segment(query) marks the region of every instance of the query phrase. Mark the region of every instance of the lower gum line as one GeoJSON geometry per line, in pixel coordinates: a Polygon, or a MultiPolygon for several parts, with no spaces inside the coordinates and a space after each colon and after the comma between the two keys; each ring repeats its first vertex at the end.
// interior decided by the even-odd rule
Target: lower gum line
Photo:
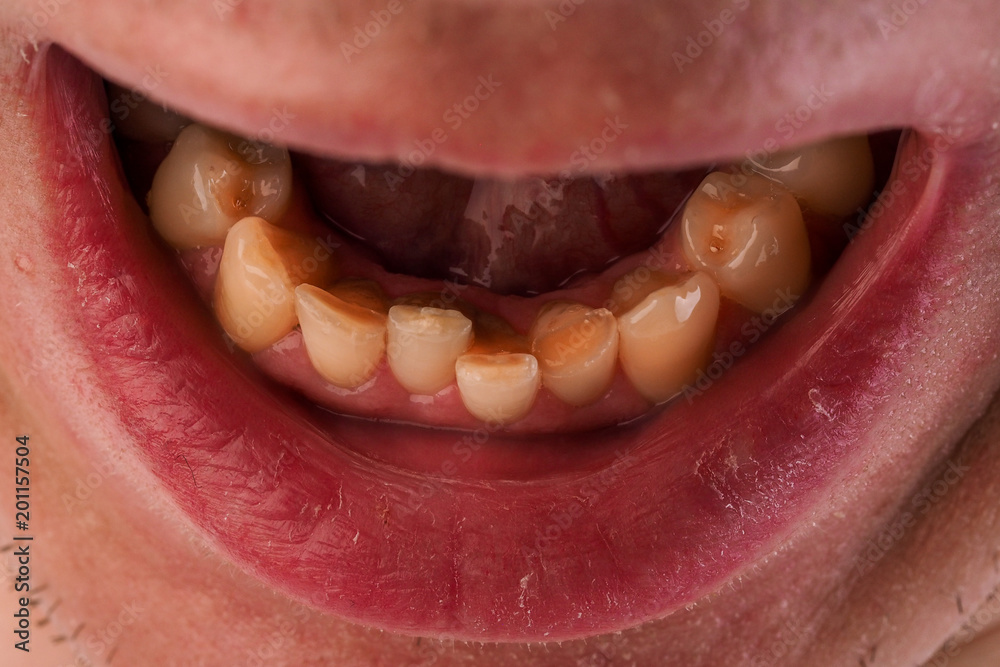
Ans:
{"type": "MultiPolygon", "coordinates": [[[[626,421],[678,395],[698,396],[805,294],[823,275],[809,275],[809,255],[825,270],[817,240],[832,237],[852,215],[821,218],[806,207],[807,221],[801,221],[801,200],[775,181],[738,166],[705,179],[657,244],[570,288],[532,298],[498,296],[480,288],[389,274],[371,261],[364,251],[338,238],[312,218],[302,192],[294,195],[288,212],[231,226],[219,245],[182,251],[182,258],[205,294],[209,293],[230,338],[252,353],[265,371],[330,409],[359,416],[469,429],[486,422],[517,432],[574,431],[626,421]],[[760,260],[747,272],[732,269],[733,261],[718,261],[739,234],[735,225],[741,214],[752,238],[768,236],[772,242],[750,248],[760,260]],[[277,309],[285,318],[270,336],[259,335],[277,309]],[[373,281],[374,290],[343,282],[359,278],[373,281]],[[235,246],[265,252],[250,261],[235,246]],[[788,268],[789,245],[798,262],[807,268],[788,268]],[[330,282],[331,273],[338,273],[341,282],[330,282]]],[[[151,199],[154,221],[163,232],[162,204],[151,199]]],[[[872,183],[856,207],[868,205],[872,183]]],[[[243,162],[244,175],[258,166],[243,162]]]]}

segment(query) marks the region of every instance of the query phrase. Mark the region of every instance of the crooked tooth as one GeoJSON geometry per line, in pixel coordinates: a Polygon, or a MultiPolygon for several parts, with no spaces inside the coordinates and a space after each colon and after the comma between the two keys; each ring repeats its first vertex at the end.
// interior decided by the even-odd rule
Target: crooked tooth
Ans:
{"type": "Polygon", "coordinates": [[[708,271],[716,280],[723,294],[757,312],[762,312],[779,300],[792,301],[802,296],[808,287],[810,268],[810,245],[800,209],[793,195],[783,186],[758,175],[727,174],[715,171],[706,177],[687,202],[682,217],[682,242],[684,254],[694,269],[708,271]]]}
{"type": "Polygon", "coordinates": [[[242,348],[250,353],[262,350],[289,333],[296,323],[294,291],[299,284],[328,284],[335,276],[335,267],[330,252],[316,241],[298,233],[276,227],[261,218],[247,217],[235,224],[227,235],[216,282],[214,305],[217,318],[230,337],[242,348]]]}
{"type": "Polygon", "coordinates": [[[507,424],[519,420],[531,409],[540,386],[539,366],[535,357],[530,354],[518,353],[502,353],[498,354],[463,354],[456,360],[455,369],[457,383],[462,400],[470,414],[488,423],[507,424]]]}
{"type": "Polygon", "coordinates": [[[246,216],[262,217],[272,223],[279,222],[289,205],[292,186],[292,171],[288,150],[236,137],[196,124],[184,128],[154,176],[147,200],[152,223],[162,237],[175,248],[182,249],[222,244],[230,227],[246,216]]]}
{"type": "Polygon", "coordinates": [[[616,319],[606,308],[592,309],[582,304],[566,302],[549,302],[539,311],[530,334],[532,352],[538,361],[544,386],[564,402],[577,407],[595,402],[606,393],[614,377],[619,345],[619,334],[616,319]]]}
{"type": "Polygon", "coordinates": [[[385,351],[386,343],[386,315],[371,308],[347,301],[312,285],[304,284],[295,288],[295,310],[301,329],[307,353],[314,367],[321,376],[335,386],[346,388],[358,387],[372,377],[385,351]]]}
{"type": "Polygon", "coordinates": [[[673,397],[695,378],[697,371],[707,363],[714,344],[715,330],[719,307],[719,290],[712,278],[705,272],[696,272],[675,284],[655,290],[633,308],[620,316],[618,322],[620,337],[619,357],[625,374],[643,397],[654,403],[660,403],[673,397]]]}
{"type": "Polygon", "coordinates": [[[812,211],[832,217],[843,217],[853,213],[871,198],[874,186],[874,165],[868,138],[863,135],[833,139],[801,148],[768,155],[760,159],[751,158],[752,167],[761,174],[784,185],[812,211]]]}
{"type": "Polygon", "coordinates": [[[387,334],[387,359],[396,379],[405,389],[415,394],[433,395],[455,380],[455,365],[459,356],[466,352],[472,343],[473,331],[471,320],[459,311],[409,305],[396,305],[389,308],[387,334]]]}

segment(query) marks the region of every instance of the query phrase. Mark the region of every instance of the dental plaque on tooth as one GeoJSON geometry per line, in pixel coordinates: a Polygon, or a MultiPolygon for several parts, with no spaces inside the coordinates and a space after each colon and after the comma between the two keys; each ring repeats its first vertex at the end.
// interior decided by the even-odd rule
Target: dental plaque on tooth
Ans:
{"type": "MultiPolygon", "coordinates": [[[[536,178],[521,182],[474,181],[427,171],[402,180],[398,194],[380,182],[391,168],[296,156],[295,166],[306,169],[293,203],[292,157],[286,149],[246,140],[150,107],[151,140],[174,143],[154,175],[147,199],[152,226],[177,251],[216,257],[212,306],[219,324],[238,347],[286,374],[277,376],[334,411],[350,414],[366,403],[376,407],[357,414],[456,427],[566,431],[624,423],[682,393],[752,314],[790,307],[821,278],[811,261],[813,245],[871,200],[875,172],[868,137],[847,137],[753,158],[718,170],[628,177],[586,177],[563,183],[536,178]],[[541,263],[547,243],[559,251],[558,266],[541,263]],[[620,241],[644,228],[644,247],[620,241]],[[438,274],[443,257],[453,264],[447,281],[438,274]],[[400,264],[426,275],[393,272],[400,264]],[[325,205],[348,190],[353,199],[325,205]],[[566,258],[578,255],[585,266],[576,269],[566,258]]],[[[141,124],[126,128],[128,140],[144,132],[141,124]]]]}

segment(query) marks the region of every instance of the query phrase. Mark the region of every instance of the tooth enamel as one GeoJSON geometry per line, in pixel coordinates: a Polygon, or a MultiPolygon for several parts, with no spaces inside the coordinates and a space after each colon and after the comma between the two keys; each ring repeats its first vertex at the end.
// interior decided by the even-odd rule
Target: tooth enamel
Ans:
{"type": "Polygon", "coordinates": [[[457,383],[462,400],[470,414],[488,423],[507,424],[516,421],[525,415],[532,407],[540,385],[539,367],[536,358],[529,354],[516,353],[512,354],[465,354],[457,358],[455,369],[457,383]]]}
{"type": "Polygon", "coordinates": [[[224,243],[228,229],[245,216],[257,216],[277,224],[288,208],[292,185],[292,175],[290,158],[287,150],[242,139],[194,123],[183,130],[155,174],[147,200],[152,223],[162,237],[175,248],[184,249],[224,243]]]}
{"type": "Polygon", "coordinates": [[[162,143],[174,141],[182,129],[192,121],[146,98],[138,91],[130,90],[114,84],[109,84],[108,89],[109,113],[114,122],[116,132],[128,138],[149,143],[162,143]]]}
{"type": "Polygon", "coordinates": [[[675,284],[654,291],[635,307],[618,318],[618,325],[620,336],[619,355],[623,370],[633,385],[643,397],[654,403],[666,401],[681,391],[685,385],[693,380],[698,370],[706,364],[714,344],[715,330],[719,307],[719,291],[715,283],[707,273],[697,272],[675,284]]]}
{"type": "Polygon", "coordinates": [[[314,367],[321,376],[335,386],[346,388],[357,388],[373,375],[384,353],[386,345],[386,315],[364,306],[348,302],[314,286],[305,284],[295,288],[295,308],[307,353],[314,367]]]}
{"type": "Polygon", "coordinates": [[[466,352],[472,342],[472,321],[459,311],[409,305],[395,305],[389,309],[387,335],[387,356],[389,364],[398,382],[413,394],[433,395],[455,380],[455,363],[459,356],[466,352]]]}
{"type": "Polygon", "coordinates": [[[769,155],[761,160],[750,160],[753,168],[765,176],[782,184],[801,200],[807,209],[833,217],[842,217],[853,213],[871,198],[874,185],[874,165],[868,138],[862,135],[834,139],[802,148],[769,155]]]}
{"type": "Polygon", "coordinates": [[[299,284],[326,284],[334,278],[335,268],[329,251],[315,241],[298,233],[276,227],[258,217],[247,217],[235,224],[227,235],[216,282],[214,305],[217,318],[224,329],[239,346],[250,353],[260,351],[289,333],[296,323],[294,291],[299,284]]]}
{"type": "Polygon", "coordinates": [[[798,203],[786,188],[761,176],[713,172],[706,177],[687,202],[682,217],[682,242],[684,254],[694,269],[705,269],[715,278],[723,294],[757,312],[766,310],[779,298],[796,299],[804,294],[809,284],[810,258],[809,240],[798,203]]]}
{"type": "Polygon", "coordinates": [[[619,345],[619,335],[616,319],[608,309],[592,309],[582,304],[565,302],[549,302],[539,311],[531,331],[531,350],[539,362],[543,385],[563,401],[573,406],[583,406],[594,402],[606,393],[614,377],[619,345]]]}

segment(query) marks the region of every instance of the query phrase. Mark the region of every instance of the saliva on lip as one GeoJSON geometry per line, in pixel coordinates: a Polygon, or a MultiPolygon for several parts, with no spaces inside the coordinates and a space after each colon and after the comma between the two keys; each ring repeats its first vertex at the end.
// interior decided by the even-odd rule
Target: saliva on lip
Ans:
{"type": "Polygon", "coordinates": [[[603,399],[620,370],[638,393],[653,405],[675,397],[710,362],[722,299],[729,299],[756,313],[764,311],[781,295],[800,298],[812,282],[809,235],[802,211],[834,221],[870,199],[873,186],[872,157],[866,136],[835,139],[707,175],[681,211],[679,242],[689,270],[676,273],[636,269],[609,286],[604,307],[540,296],[533,325],[521,334],[501,318],[463,303],[436,309],[421,294],[389,300],[378,283],[359,276],[338,277],[337,259],[314,239],[281,226],[290,201],[292,169],[286,150],[254,144],[194,123],[183,129],[155,175],[148,199],[152,223],[166,242],[178,249],[223,246],[214,294],[215,314],[227,334],[248,353],[263,350],[300,326],[307,355],[318,374],[335,387],[354,389],[367,383],[384,364],[403,388],[414,394],[432,395],[454,384],[469,412],[480,421],[507,425],[527,416],[543,388],[571,407],[585,407],[603,399]]]}

